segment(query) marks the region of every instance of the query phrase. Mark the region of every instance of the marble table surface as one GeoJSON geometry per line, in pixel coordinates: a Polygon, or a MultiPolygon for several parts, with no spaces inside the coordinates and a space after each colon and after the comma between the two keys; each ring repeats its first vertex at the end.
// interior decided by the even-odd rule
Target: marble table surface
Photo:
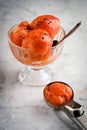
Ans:
{"type": "Polygon", "coordinates": [[[19,83],[17,79],[17,75],[20,70],[24,65],[17,61],[10,51],[8,43],[8,38],[7,34],[9,29],[11,26],[24,20],[27,20],[31,22],[33,19],[39,15],[46,14],[51,14],[56,16],[60,18],[61,22],[61,25],[65,30],[67,32],[77,23],[81,20],[82,24],[78,30],[71,36],[67,39],[66,39],[64,44],[64,48],[61,55],[56,62],[57,63],[54,63],[52,67],[53,75],[53,81],[57,80],[66,82],[67,83],[72,86],[73,89],[75,94],[74,99],[80,103],[87,112],[87,0],[47,0],[49,1],[43,0],[0,0],[0,130],[54,130],[52,129],[59,130],[78,130],[78,129],[70,119],[65,115],[63,111],[57,111],[57,112],[50,108],[46,105],[43,99],[43,92],[44,86],[42,87],[38,87],[37,85],[34,87],[29,86],[25,86],[19,83]]]}

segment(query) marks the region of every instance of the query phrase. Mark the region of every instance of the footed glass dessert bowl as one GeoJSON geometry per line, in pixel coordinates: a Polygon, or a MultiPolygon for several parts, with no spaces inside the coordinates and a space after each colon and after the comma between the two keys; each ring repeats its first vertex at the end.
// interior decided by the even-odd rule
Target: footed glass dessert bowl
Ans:
{"type": "MultiPolygon", "coordinates": [[[[25,66],[20,72],[18,76],[19,82],[25,85],[36,86],[42,86],[48,84],[50,81],[51,83],[52,75],[50,68],[47,66],[54,62],[58,58],[62,51],[64,43],[63,40],[60,44],[50,47],[52,48],[43,55],[36,55],[32,53],[31,52],[31,48],[23,48],[19,46],[18,46],[12,42],[11,38],[10,37],[11,33],[15,28],[18,25],[14,25],[13,28],[12,26],[8,32],[8,39],[10,48],[12,52],[12,53],[18,61],[25,65],[25,66]]],[[[55,39],[56,40],[60,41],[65,35],[65,30],[64,32],[63,28],[60,28],[60,30],[58,34],[55,39]]]]}

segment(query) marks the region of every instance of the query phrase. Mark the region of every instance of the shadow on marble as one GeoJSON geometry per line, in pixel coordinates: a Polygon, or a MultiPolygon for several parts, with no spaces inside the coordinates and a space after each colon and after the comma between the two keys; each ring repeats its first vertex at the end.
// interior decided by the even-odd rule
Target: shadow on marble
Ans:
{"type": "Polygon", "coordinates": [[[3,72],[2,70],[0,73],[0,85],[4,83],[6,79],[6,77],[4,73],[3,72]]]}

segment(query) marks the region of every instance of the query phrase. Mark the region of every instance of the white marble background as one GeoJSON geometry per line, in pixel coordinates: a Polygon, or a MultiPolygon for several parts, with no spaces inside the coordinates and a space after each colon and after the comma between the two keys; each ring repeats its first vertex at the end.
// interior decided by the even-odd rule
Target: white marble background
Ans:
{"type": "Polygon", "coordinates": [[[16,77],[18,73],[23,66],[23,65],[16,60],[13,56],[9,48],[8,43],[8,39],[7,35],[8,31],[11,26],[24,20],[27,20],[31,22],[33,19],[39,15],[46,14],[51,14],[56,16],[60,18],[61,22],[61,26],[65,29],[66,32],[70,30],[77,22],[81,21],[82,23],[81,27],[71,36],[67,39],[65,41],[65,45],[62,54],[54,65],[53,70],[55,74],[55,75],[52,80],[60,80],[65,82],[71,85],[74,90],[75,94],[75,99],[80,103],[81,103],[85,110],[87,111],[87,0],[30,0],[0,0],[0,130],[51,130],[55,129],[56,130],[78,130],[78,129],[63,112],[56,112],[54,111],[45,104],[43,98],[43,87],[31,87],[22,85],[18,83],[16,77]]]}

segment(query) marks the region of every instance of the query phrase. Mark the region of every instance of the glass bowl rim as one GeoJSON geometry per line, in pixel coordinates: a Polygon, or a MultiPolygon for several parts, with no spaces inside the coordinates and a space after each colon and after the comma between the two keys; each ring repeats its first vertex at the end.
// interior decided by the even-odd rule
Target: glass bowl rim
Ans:
{"type": "MultiPolygon", "coordinates": [[[[28,51],[30,49],[19,47],[21,46],[18,46],[12,42],[9,35],[11,31],[14,27],[18,26],[18,24],[16,24],[12,26],[8,31],[8,41],[14,46],[19,49],[23,50],[27,50],[28,51]]],[[[52,50],[53,49],[59,46],[61,44],[56,44],[58,45],[52,46],[52,50]]],[[[60,26],[60,31],[59,32],[62,30],[65,36],[65,30],[61,27],[60,26]]]]}

